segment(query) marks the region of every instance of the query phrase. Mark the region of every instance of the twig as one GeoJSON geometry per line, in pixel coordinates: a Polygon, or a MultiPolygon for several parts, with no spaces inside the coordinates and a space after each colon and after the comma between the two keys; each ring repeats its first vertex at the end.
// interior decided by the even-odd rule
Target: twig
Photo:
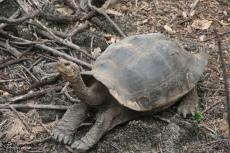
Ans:
{"type": "Polygon", "coordinates": [[[192,4],[191,9],[189,14],[191,15],[189,16],[193,16],[195,14],[194,11],[200,0],[197,0],[192,4]]]}
{"type": "Polygon", "coordinates": [[[23,119],[22,117],[21,119],[21,117],[14,107],[12,106],[10,106],[10,108],[15,114],[23,124],[29,133],[30,132],[32,135],[33,133],[32,129],[28,126],[28,125],[23,119]]]}
{"type": "Polygon", "coordinates": [[[171,122],[169,119],[162,117],[158,115],[155,115],[154,118],[158,119],[167,123],[170,124],[171,122]]]}
{"type": "Polygon", "coordinates": [[[209,146],[210,146],[214,144],[215,143],[221,142],[224,141],[222,142],[227,141],[228,142],[230,140],[226,139],[216,139],[218,140],[213,140],[208,142],[204,144],[200,144],[197,146],[204,146],[202,145],[209,146]]]}
{"type": "MultiPolygon", "coordinates": [[[[38,20],[37,19],[33,19],[33,23],[36,25],[37,25],[41,28],[45,30],[56,40],[60,43],[61,43],[67,46],[80,52],[84,54],[92,59],[94,59],[93,57],[84,50],[82,49],[78,46],[67,40],[63,40],[63,39],[57,36],[48,28],[44,25],[38,20]]],[[[24,14],[29,14],[29,13],[23,6],[23,2],[19,0],[16,1],[23,10],[26,13],[24,14]]]]}
{"type": "MultiPolygon", "coordinates": [[[[31,42],[23,42],[11,41],[12,44],[19,45],[30,45],[32,48],[34,44],[42,44],[50,42],[53,42],[50,40],[41,40],[37,41],[35,40],[31,42]]],[[[21,53],[24,54],[24,53],[25,52],[21,53]]]]}
{"type": "Polygon", "coordinates": [[[74,27],[71,31],[67,33],[67,37],[72,37],[76,35],[78,33],[89,27],[90,25],[88,21],[87,20],[84,24],[78,27],[74,26],[74,27]]]}
{"type": "MultiPolygon", "coordinates": [[[[112,6],[116,4],[119,0],[105,0],[104,4],[100,7],[105,10],[112,6]]],[[[136,1],[137,3],[137,0],[136,1]]]]}
{"type": "Polygon", "coordinates": [[[7,40],[5,43],[0,41],[0,46],[4,47],[5,49],[6,47],[6,51],[7,51],[12,55],[17,58],[20,56],[21,56],[22,53],[20,52],[15,48],[9,45],[9,41],[7,40]]]}
{"type": "Polygon", "coordinates": [[[215,131],[204,124],[199,124],[199,127],[204,129],[212,133],[213,135],[208,134],[213,138],[216,138],[217,134],[216,131],[215,131]],[[216,136],[213,136],[214,135],[216,136]]]}
{"type": "Polygon", "coordinates": [[[61,92],[65,94],[65,95],[68,99],[69,100],[72,102],[77,103],[81,101],[78,99],[76,99],[69,95],[68,91],[67,90],[68,85],[69,87],[69,82],[67,82],[61,91],[61,92]]]}
{"type": "Polygon", "coordinates": [[[24,80],[22,79],[10,79],[6,80],[0,80],[0,83],[5,83],[12,82],[16,82],[19,81],[17,82],[24,80]]]}
{"type": "Polygon", "coordinates": [[[64,3],[69,6],[69,7],[75,11],[79,9],[78,5],[77,5],[75,0],[64,0],[64,3]]]}
{"type": "MultiPolygon", "coordinates": [[[[17,96],[15,95],[20,95],[28,93],[30,91],[35,88],[41,87],[45,85],[52,84],[50,83],[56,82],[56,81],[59,76],[59,74],[55,74],[54,76],[53,74],[51,78],[51,76],[45,79],[41,80],[40,80],[37,82],[31,85],[28,89],[24,90],[14,91],[16,90],[11,90],[7,88],[2,85],[0,85],[0,89],[8,92],[11,94],[17,96]]],[[[2,79],[2,83],[7,81],[3,80],[2,79]]],[[[20,79],[23,80],[25,79],[20,79]]],[[[0,82],[1,84],[1,80],[0,82]]]]}
{"type": "Polygon", "coordinates": [[[41,96],[47,93],[48,92],[52,91],[56,91],[61,90],[61,87],[53,87],[55,88],[51,88],[38,91],[34,92],[30,92],[24,95],[17,96],[13,97],[11,97],[8,99],[6,100],[9,102],[16,102],[28,99],[39,96],[41,96]]]}
{"type": "Polygon", "coordinates": [[[51,136],[46,137],[48,138],[44,138],[40,140],[36,140],[28,142],[18,143],[17,144],[17,145],[22,146],[29,145],[33,145],[41,143],[48,141],[52,139],[51,136]]]}
{"type": "MultiPolygon", "coordinates": [[[[10,19],[14,19],[20,15],[20,9],[18,9],[15,13],[11,14],[13,15],[8,18],[10,19]]],[[[3,23],[0,24],[0,29],[2,29],[8,25],[9,24],[3,23]]]]}
{"type": "MultiPolygon", "coordinates": [[[[217,35],[216,35],[212,37],[205,40],[202,41],[205,42],[206,42],[211,40],[217,38],[217,36],[217,35]]],[[[219,35],[218,33],[218,37],[225,36],[223,35],[230,34],[230,31],[225,32],[220,34],[219,35]]]]}
{"type": "Polygon", "coordinates": [[[93,52],[93,48],[94,50],[93,46],[94,42],[94,37],[92,35],[90,45],[90,49],[91,55],[93,52]]]}
{"type": "MultiPolygon", "coordinates": [[[[53,41],[52,39],[54,38],[48,33],[44,30],[38,28],[37,27],[36,32],[43,36],[52,40],[53,41]]],[[[50,29],[54,34],[60,37],[65,39],[66,37],[67,39],[67,35],[65,33],[55,30],[50,29]]]]}
{"type": "MultiPolygon", "coordinates": [[[[54,54],[63,58],[71,61],[81,65],[86,68],[89,69],[93,68],[92,67],[92,65],[90,64],[75,58],[59,51],[48,46],[43,44],[34,44],[35,47],[48,51],[54,54]]],[[[15,39],[22,41],[26,43],[32,43],[32,41],[18,37],[14,36],[2,31],[0,31],[0,33],[9,37],[15,39]]]]}
{"type": "Polygon", "coordinates": [[[85,15],[82,19],[82,21],[89,20],[95,16],[97,15],[95,14],[97,14],[95,10],[90,11],[87,15],[85,15]]]}
{"type": "MultiPolygon", "coordinates": [[[[215,33],[217,37],[217,42],[220,58],[221,63],[223,74],[224,83],[225,91],[226,100],[227,112],[227,116],[228,126],[230,129],[230,103],[229,90],[228,86],[229,87],[228,81],[226,80],[228,80],[226,68],[226,65],[224,61],[224,57],[221,46],[221,40],[218,34],[216,29],[215,28],[215,33]]],[[[229,140],[230,138],[230,132],[228,132],[229,134],[229,140]]]]}
{"type": "Polygon", "coordinates": [[[105,17],[115,28],[120,35],[125,38],[126,36],[123,31],[119,28],[115,22],[108,16],[106,12],[101,9],[98,8],[92,5],[91,2],[93,0],[88,0],[88,5],[89,7],[97,12],[105,17]]]}
{"type": "Polygon", "coordinates": [[[139,6],[138,5],[138,0],[135,0],[135,7],[139,6]]]}
{"type": "Polygon", "coordinates": [[[21,65],[20,67],[26,71],[33,79],[34,81],[39,82],[39,80],[29,71],[31,70],[29,70],[25,67],[21,65]]]}
{"type": "Polygon", "coordinates": [[[27,69],[30,70],[36,65],[44,59],[40,57],[27,69]]]}
{"type": "MultiPolygon", "coordinates": [[[[175,26],[179,24],[179,25],[192,20],[194,15],[192,16],[190,16],[186,18],[183,20],[178,21],[173,25],[175,26]]],[[[207,9],[204,9],[200,11],[195,14],[197,15],[205,11],[207,9]]]]}
{"type": "Polygon", "coordinates": [[[75,44],[65,39],[65,40],[57,36],[48,28],[39,21],[38,20],[34,20],[37,24],[45,30],[56,40],[60,43],[61,43],[67,46],[80,52],[84,54],[92,59],[94,59],[91,55],[87,53],[88,52],[82,49],[78,46],[75,44]]]}
{"type": "Polygon", "coordinates": [[[10,18],[0,17],[0,23],[15,24],[19,24],[29,19],[36,17],[38,14],[39,16],[39,11],[37,10],[35,11],[30,14],[25,14],[23,17],[15,19],[14,18],[10,18]]]}
{"type": "Polygon", "coordinates": [[[1,69],[7,66],[14,64],[16,64],[23,61],[28,60],[32,60],[28,58],[20,58],[18,59],[11,60],[1,64],[0,66],[0,70],[1,69]]]}
{"type": "Polygon", "coordinates": [[[204,110],[203,109],[202,114],[205,114],[206,113],[211,109],[222,102],[222,100],[216,102],[215,103],[208,107],[204,110]]]}
{"type": "Polygon", "coordinates": [[[62,23],[71,22],[75,22],[80,20],[80,15],[76,14],[77,15],[67,15],[69,16],[65,15],[55,15],[46,13],[42,13],[39,15],[49,21],[59,22],[62,23]]]}
{"type": "Polygon", "coordinates": [[[34,104],[0,104],[0,109],[10,109],[11,107],[11,106],[18,110],[27,109],[32,109],[47,110],[59,110],[64,111],[68,109],[68,106],[60,105],[50,105],[34,104]]]}
{"type": "Polygon", "coordinates": [[[75,58],[71,56],[61,52],[48,46],[39,44],[36,44],[35,46],[41,49],[43,49],[50,52],[63,58],[77,63],[78,64],[82,65],[84,67],[90,69],[92,68],[92,65],[80,60],[75,58]]]}

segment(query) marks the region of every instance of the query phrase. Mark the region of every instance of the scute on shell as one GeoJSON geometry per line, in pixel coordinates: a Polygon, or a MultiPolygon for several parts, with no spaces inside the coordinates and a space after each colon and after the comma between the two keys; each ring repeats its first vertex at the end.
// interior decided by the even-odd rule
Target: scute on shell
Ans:
{"type": "Polygon", "coordinates": [[[207,62],[207,55],[203,53],[196,54],[192,54],[186,51],[175,42],[169,39],[163,35],[158,33],[150,33],[150,34],[134,35],[126,38],[116,43],[109,46],[96,61],[92,71],[93,76],[108,88],[112,96],[114,96],[120,104],[137,111],[145,111],[163,109],[175,103],[174,102],[187,93],[195,86],[203,72],[207,62]]]}

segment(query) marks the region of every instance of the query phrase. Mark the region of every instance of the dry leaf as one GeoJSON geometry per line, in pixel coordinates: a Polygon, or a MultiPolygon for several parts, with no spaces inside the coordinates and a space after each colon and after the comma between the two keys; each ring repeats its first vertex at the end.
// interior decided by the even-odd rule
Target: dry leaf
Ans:
{"type": "Polygon", "coordinates": [[[119,41],[117,37],[110,34],[105,34],[104,37],[106,39],[106,43],[111,44],[116,42],[119,41]]]}
{"type": "MultiPolygon", "coordinates": [[[[22,119],[26,122],[33,132],[33,134],[29,133],[24,125],[20,119],[16,116],[14,112],[11,111],[7,112],[4,113],[2,119],[3,119],[1,123],[0,121],[0,138],[5,140],[7,141],[12,140],[15,142],[19,142],[24,140],[29,141],[30,141],[34,138],[33,136],[39,133],[45,132],[46,131],[41,125],[37,123],[40,118],[40,117],[37,111],[36,110],[32,110],[26,113],[18,112],[22,119]]],[[[52,122],[50,123],[44,124],[44,125],[48,130],[52,130],[56,124],[56,122],[52,122]]]]}
{"type": "Polygon", "coordinates": [[[90,31],[93,32],[97,31],[96,30],[96,28],[92,27],[90,27],[90,31]]]}
{"type": "Polygon", "coordinates": [[[11,94],[7,92],[3,92],[3,94],[2,95],[6,97],[12,96],[11,95],[11,94]]]}
{"type": "Polygon", "coordinates": [[[222,20],[219,22],[224,26],[229,26],[230,24],[230,23],[226,23],[222,20]]]}
{"type": "Polygon", "coordinates": [[[108,14],[116,16],[122,16],[122,13],[119,12],[111,9],[107,9],[106,12],[108,14]]]}
{"type": "Polygon", "coordinates": [[[192,22],[192,27],[196,29],[205,30],[209,28],[211,26],[212,22],[213,21],[205,20],[194,20],[193,24],[192,22]]]}
{"type": "Polygon", "coordinates": [[[100,56],[100,55],[102,51],[100,47],[98,47],[93,50],[92,55],[95,59],[99,56],[100,56]]]}
{"type": "Polygon", "coordinates": [[[74,13],[74,11],[70,8],[67,6],[60,6],[56,5],[57,8],[56,9],[57,11],[64,15],[70,15],[74,13]]]}
{"type": "Polygon", "coordinates": [[[199,38],[200,41],[204,41],[206,37],[205,35],[201,35],[199,38]]]}
{"type": "Polygon", "coordinates": [[[127,12],[129,11],[129,9],[126,5],[122,5],[120,9],[122,10],[120,11],[127,12]]]}
{"type": "Polygon", "coordinates": [[[173,31],[172,28],[167,25],[164,25],[164,29],[168,32],[171,33],[175,33],[174,29],[173,31]]]}
{"type": "Polygon", "coordinates": [[[188,16],[187,13],[183,11],[182,14],[183,17],[186,18],[188,16]]]}

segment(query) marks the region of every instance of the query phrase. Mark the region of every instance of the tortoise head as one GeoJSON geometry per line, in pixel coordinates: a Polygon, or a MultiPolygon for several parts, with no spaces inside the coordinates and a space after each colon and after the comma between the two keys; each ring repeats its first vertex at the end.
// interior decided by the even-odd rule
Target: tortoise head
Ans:
{"type": "Polygon", "coordinates": [[[56,66],[57,71],[68,81],[70,81],[78,76],[79,76],[80,72],[79,66],[76,64],[70,61],[60,58],[59,58],[57,63],[56,66]]]}

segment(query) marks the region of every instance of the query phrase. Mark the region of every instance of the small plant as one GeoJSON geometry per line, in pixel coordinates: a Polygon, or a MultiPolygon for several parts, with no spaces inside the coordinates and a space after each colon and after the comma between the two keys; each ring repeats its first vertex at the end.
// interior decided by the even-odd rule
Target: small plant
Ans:
{"type": "Polygon", "coordinates": [[[204,118],[204,117],[203,113],[198,111],[198,112],[195,113],[195,115],[193,115],[193,120],[196,120],[198,122],[202,121],[204,118]]]}

